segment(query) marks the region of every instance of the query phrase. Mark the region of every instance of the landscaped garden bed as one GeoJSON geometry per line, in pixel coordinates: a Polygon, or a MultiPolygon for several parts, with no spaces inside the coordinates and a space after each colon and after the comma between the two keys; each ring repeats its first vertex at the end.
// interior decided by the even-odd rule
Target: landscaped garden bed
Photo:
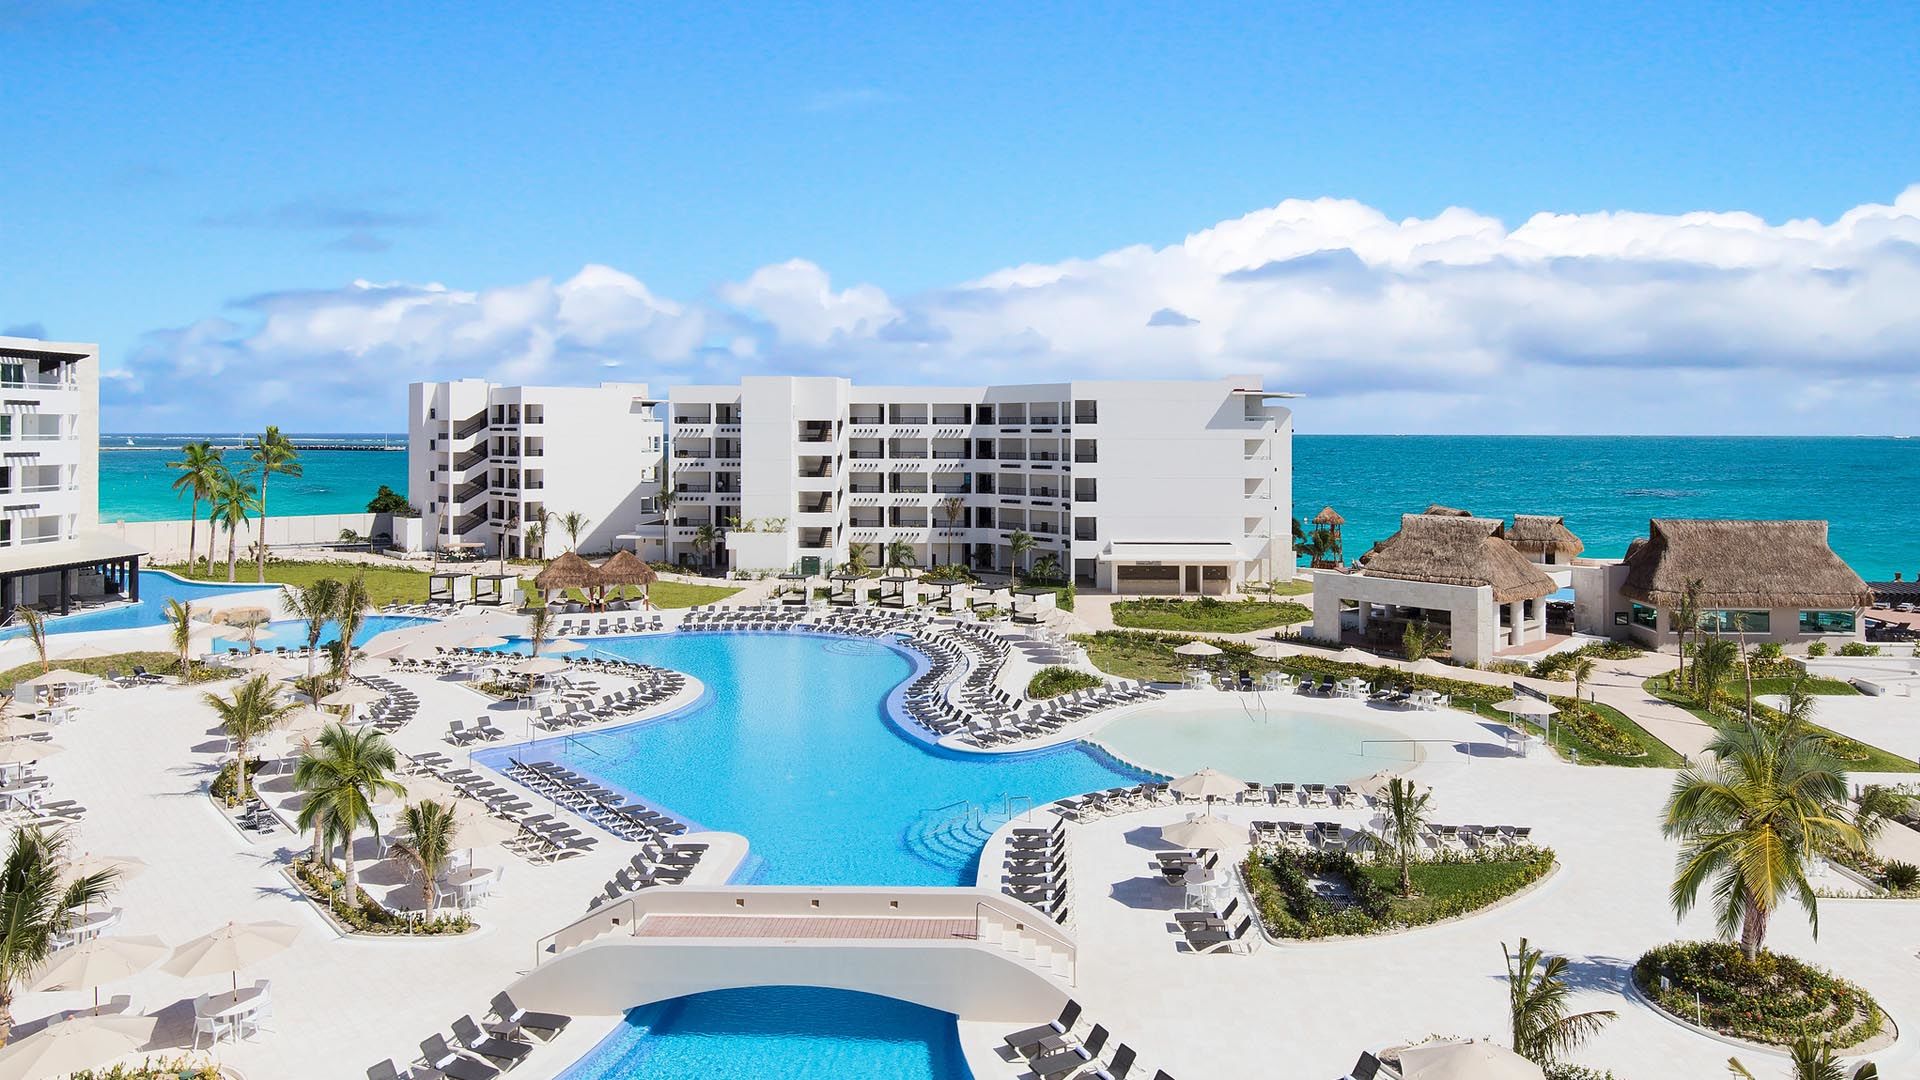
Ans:
{"type": "Polygon", "coordinates": [[[439,936],[465,934],[476,927],[469,915],[456,911],[442,911],[429,918],[409,919],[381,908],[362,888],[355,903],[346,903],[343,896],[345,888],[344,875],[336,869],[323,865],[317,866],[305,857],[299,857],[289,866],[288,878],[311,900],[337,923],[350,932],[371,935],[439,936]]]}
{"type": "Polygon", "coordinates": [[[1273,937],[1303,939],[1374,934],[1423,925],[1471,913],[1502,901],[1544,877],[1556,864],[1552,849],[1520,848],[1416,861],[1409,866],[1415,894],[1401,897],[1397,888],[1399,868],[1390,860],[1369,861],[1346,852],[1302,851],[1283,848],[1250,852],[1242,870],[1263,925],[1273,937]]]}
{"type": "MultiPolygon", "coordinates": [[[[1690,712],[1715,728],[1742,722],[1744,707],[1744,685],[1739,699],[1724,695],[1717,696],[1712,709],[1704,708],[1691,693],[1674,686],[1672,673],[1652,677],[1644,681],[1643,688],[1651,695],[1690,712]]],[[[1810,722],[1807,727],[1825,738],[1833,755],[1849,767],[1868,772],[1920,772],[1920,764],[1810,722]]],[[[1755,720],[1763,724],[1778,724],[1784,720],[1784,714],[1756,702],[1753,708],[1755,720]]]]}
{"type": "Polygon", "coordinates": [[[1634,984],[1644,997],[1677,1018],[1733,1038],[1782,1047],[1805,1035],[1828,1043],[1843,1054],[1875,1040],[1889,1026],[1877,1003],[1860,987],[1790,957],[1764,952],[1750,962],[1736,944],[1716,942],[1684,942],[1660,946],[1643,955],[1633,969],[1634,984]]]}
{"type": "Polygon", "coordinates": [[[1257,600],[1224,601],[1209,597],[1188,600],[1153,598],[1115,602],[1110,610],[1116,626],[1153,630],[1176,630],[1209,633],[1246,633],[1302,622],[1312,618],[1312,610],[1297,602],[1257,600]]]}
{"type": "Polygon", "coordinates": [[[1031,678],[1026,690],[1026,696],[1032,700],[1042,700],[1081,690],[1098,688],[1104,681],[1094,675],[1071,668],[1060,666],[1048,666],[1040,670],[1031,678]]]}
{"type": "Polygon", "coordinates": [[[138,1065],[116,1065],[72,1072],[68,1080],[222,1080],[234,1074],[222,1070],[219,1065],[196,1053],[173,1058],[145,1059],[138,1065]]]}

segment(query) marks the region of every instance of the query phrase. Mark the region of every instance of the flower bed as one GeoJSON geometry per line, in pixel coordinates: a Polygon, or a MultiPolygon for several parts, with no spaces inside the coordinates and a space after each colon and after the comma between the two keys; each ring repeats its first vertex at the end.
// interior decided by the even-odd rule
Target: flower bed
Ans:
{"type": "Polygon", "coordinates": [[[1389,860],[1362,860],[1347,852],[1303,852],[1281,848],[1250,852],[1242,868],[1255,908],[1269,933],[1275,937],[1301,939],[1374,934],[1423,925],[1477,911],[1505,899],[1543,877],[1556,863],[1552,849],[1533,848],[1453,854],[1412,864],[1416,895],[1402,898],[1396,890],[1398,867],[1389,860]],[[1309,878],[1334,880],[1349,892],[1343,903],[1317,895],[1309,878]]]}
{"type": "MultiPolygon", "coordinates": [[[[229,759],[221,765],[220,769],[209,788],[209,794],[216,801],[230,808],[236,805],[238,800],[236,765],[235,760],[229,759]]],[[[254,790],[251,780],[257,775],[263,764],[260,758],[249,758],[247,762],[247,774],[250,780],[249,791],[254,790]]]]}
{"type": "Polygon", "coordinates": [[[302,856],[294,860],[291,867],[293,879],[308,897],[331,913],[334,918],[355,932],[376,935],[434,936],[465,933],[475,928],[472,919],[464,913],[455,911],[436,914],[434,918],[411,920],[395,915],[380,906],[361,888],[356,903],[346,903],[341,896],[345,884],[342,874],[324,866],[318,867],[302,856]]]}
{"type": "Polygon", "coordinates": [[[218,1065],[196,1054],[174,1058],[145,1059],[138,1065],[115,1065],[99,1069],[77,1071],[70,1074],[70,1080],[223,1080],[224,1075],[218,1065]]]}
{"type": "Polygon", "coordinates": [[[1080,690],[1097,688],[1103,685],[1103,680],[1096,676],[1071,668],[1060,666],[1044,667],[1032,677],[1026,689],[1026,696],[1033,700],[1043,700],[1080,690]]]}
{"type": "Polygon", "coordinates": [[[1883,1030],[1885,1019],[1876,1002],[1861,988],[1793,958],[1766,952],[1750,963],[1736,945],[1717,942],[1684,942],[1659,946],[1643,955],[1632,970],[1636,986],[1644,996],[1672,1015],[1724,1035],[1782,1047],[1805,1035],[1827,1042],[1843,1053],[1874,1038],[1883,1030]],[[1662,975],[1668,980],[1668,988],[1661,987],[1662,975]]]}

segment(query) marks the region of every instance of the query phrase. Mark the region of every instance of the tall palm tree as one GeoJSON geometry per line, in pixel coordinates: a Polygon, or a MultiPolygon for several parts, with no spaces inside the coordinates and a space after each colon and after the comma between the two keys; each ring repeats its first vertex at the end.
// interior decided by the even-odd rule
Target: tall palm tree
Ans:
{"type": "Polygon", "coordinates": [[[284,597],[285,606],[295,618],[304,621],[308,646],[308,691],[318,698],[315,667],[321,639],[328,623],[334,620],[339,612],[341,595],[345,587],[338,579],[320,578],[309,584],[286,590],[284,597]]]}
{"type": "Polygon", "coordinates": [[[528,636],[531,656],[538,656],[541,648],[551,640],[554,617],[552,610],[544,604],[533,609],[529,615],[528,636]]]}
{"type": "Polygon", "coordinates": [[[35,651],[44,674],[51,670],[46,630],[45,617],[38,609],[25,606],[15,607],[15,613],[25,627],[27,636],[35,651]]]}
{"type": "Polygon", "coordinates": [[[1030,572],[1033,579],[1038,581],[1051,583],[1064,580],[1066,576],[1064,570],[1057,557],[1052,552],[1044,555],[1033,563],[1030,572]]]}
{"type": "MultiPolygon", "coordinates": [[[[1871,1062],[1862,1063],[1850,1076],[1835,1058],[1830,1044],[1818,1041],[1809,1035],[1803,1035],[1790,1046],[1791,1080],[1879,1080],[1878,1066],[1871,1062]]],[[[1756,1080],[1753,1074],[1736,1058],[1729,1058],[1727,1064],[1730,1073],[1745,1080],[1756,1080]]]]}
{"type": "Polygon", "coordinates": [[[529,558],[540,558],[543,554],[543,547],[546,537],[546,525],[538,519],[527,522],[524,531],[524,554],[529,558]]]}
{"type": "Polygon", "coordinates": [[[323,829],[343,844],[347,902],[357,905],[360,891],[352,842],[363,825],[378,836],[378,823],[373,813],[374,802],[382,792],[404,797],[406,788],[390,776],[397,764],[397,753],[383,735],[371,729],[355,731],[337,723],[328,725],[295,765],[294,784],[307,795],[296,822],[300,829],[323,829]]]}
{"type": "Polygon", "coordinates": [[[903,539],[895,539],[887,545],[886,553],[887,565],[891,568],[903,570],[913,567],[917,564],[917,558],[911,543],[903,539]]]}
{"type": "Polygon", "coordinates": [[[191,602],[169,597],[163,609],[169,630],[169,640],[177,655],[183,681],[191,681],[191,653],[194,628],[192,620],[193,612],[191,602]]]}
{"type": "Polygon", "coordinates": [[[1704,588],[1704,581],[1696,578],[1687,581],[1671,612],[1679,660],[1676,676],[1677,689],[1686,685],[1687,637],[1699,629],[1701,617],[1701,598],[1704,588]]]}
{"type": "Polygon", "coordinates": [[[1861,848],[1859,829],[1846,818],[1847,778],[1824,737],[1810,731],[1801,720],[1790,718],[1772,726],[1746,722],[1721,728],[1708,749],[1711,763],[1684,768],[1676,777],[1662,823],[1666,836],[1683,841],[1669,895],[1677,914],[1683,916],[1694,906],[1702,888],[1711,881],[1719,931],[1725,939],[1737,938],[1749,961],[1762,952],[1769,919],[1787,893],[1796,894],[1818,936],[1817,896],[1805,873],[1808,859],[1823,842],[1861,848]]]}
{"type": "Polygon", "coordinates": [[[1739,660],[1739,651],[1735,642],[1717,636],[1703,637],[1695,643],[1692,672],[1692,692],[1694,699],[1701,707],[1711,709],[1720,696],[1720,687],[1731,674],[1735,665],[1739,660]]]}
{"type": "Polygon", "coordinates": [[[253,676],[237,686],[227,698],[211,692],[202,693],[202,701],[214,710],[226,735],[234,745],[237,755],[236,772],[239,801],[244,802],[249,798],[249,782],[246,766],[250,744],[268,732],[293,710],[295,703],[282,699],[265,673],[253,676]]]}
{"type": "Polygon", "coordinates": [[[388,849],[414,865],[421,876],[423,906],[429,919],[434,916],[437,904],[435,881],[446,866],[452,851],[454,838],[457,828],[451,807],[434,801],[427,800],[406,805],[402,810],[398,824],[400,834],[388,849]]]}
{"type": "Polygon", "coordinates": [[[569,551],[577,550],[579,541],[579,535],[587,529],[591,523],[591,519],[586,515],[578,511],[570,511],[560,517],[559,522],[562,529],[569,535],[569,551]]]}
{"type": "Polygon", "coordinates": [[[104,870],[62,882],[62,869],[68,847],[66,832],[45,832],[36,826],[14,828],[0,876],[0,1046],[9,1041],[13,1024],[12,1006],[15,990],[30,982],[52,953],[54,936],[70,928],[78,911],[105,899],[117,879],[116,871],[104,870]]]}
{"type": "MultiPolygon", "coordinates": [[[[941,500],[939,507],[951,534],[957,530],[958,523],[965,518],[966,508],[965,500],[956,494],[941,500]]],[[[950,534],[948,542],[950,563],[956,562],[953,553],[954,537],[950,534]]]]}
{"type": "Polygon", "coordinates": [[[178,460],[168,463],[168,468],[181,471],[171,485],[173,491],[189,495],[191,499],[189,542],[187,573],[192,576],[196,554],[199,508],[202,501],[210,501],[221,477],[227,470],[221,450],[214,448],[207,440],[185,443],[181,449],[182,457],[178,460]]]}
{"type": "Polygon", "coordinates": [[[1562,956],[1547,956],[1522,937],[1516,950],[1508,950],[1503,942],[1509,986],[1512,1049],[1517,1053],[1543,1067],[1553,1065],[1618,1015],[1611,1010],[1569,1014],[1568,1004],[1572,989],[1565,976],[1568,960],[1562,956]]]}
{"type": "Polygon", "coordinates": [[[215,491],[213,501],[213,518],[226,530],[228,541],[228,582],[236,580],[237,556],[237,537],[240,530],[260,507],[257,495],[253,488],[241,477],[228,473],[222,477],[215,491]]]}
{"type": "Polygon", "coordinates": [[[867,555],[867,544],[854,542],[848,544],[848,555],[846,565],[848,572],[863,575],[868,570],[867,555]]]}
{"type": "Polygon", "coordinates": [[[1035,547],[1035,538],[1024,530],[1015,530],[1009,537],[1008,541],[1012,563],[1010,568],[1011,576],[1017,580],[1021,575],[1024,564],[1025,556],[1035,547]]]}
{"type": "Polygon", "coordinates": [[[1402,896],[1413,896],[1413,887],[1410,870],[1426,829],[1431,793],[1419,791],[1413,783],[1402,778],[1391,778],[1385,791],[1386,803],[1384,810],[1386,821],[1379,843],[1393,854],[1398,864],[1399,888],[1402,896]]]}
{"type": "Polygon", "coordinates": [[[338,593],[334,613],[338,626],[340,653],[339,667],[342,683],[347,682],[351,676],[351,666],[354,648],[353,643],[373,607],[373,603],[364,572],[343,583],[338,593]]]}
{"type": "Polygon", "coordinates": [[[1568,663],[1567,670],[1573,679],[1576,700],[1580,700],[1585,683],[1591,679],[1595,671],[1597,664],[1592,656],[1578,656],[1568,663]]]}
{"type": "Polygon", "coordinates": [[[268,485],[271,476],[277,473],[292,477],[301,477],[304,471],[298,460],[298,452],[291,441],[281,433],[278,427],[270,425],[249,443],[249,461],[251,470],[259,473],[259,510],[260,524],[257,557],[257,580],[264,583],[264,570],[267,548],[266,534],[268,485]]]}

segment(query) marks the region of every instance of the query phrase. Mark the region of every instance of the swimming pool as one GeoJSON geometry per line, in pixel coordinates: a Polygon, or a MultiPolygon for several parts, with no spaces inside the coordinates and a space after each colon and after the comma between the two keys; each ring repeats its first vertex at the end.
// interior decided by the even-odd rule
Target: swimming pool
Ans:
{"type": "MultiPolygon", "coordinates": [[[[215,583],[188,581],[163,571],[142,570],[139,575],[141,599],[138,603],[121,603],[108,608],[47,619],[46,628],[48,635],[138,628],[164,624],[166,600],[197,601],[217,597],[230,597],[247,591],[276,590],[280,587],[272,583],[215,583]]],[[[24,626],[14,626],[0,632],[0,641],[25,634],[24,626]]]]}
{"type": "MultiPolygon", "coordinates": [[[[256,641],[261,648],[284,647],[304,647],[307,643],[307,623],[303,620],[272,620],[266,626],[271,635],[261,635],[256,641]]],[[[357,647],[363,646],[378,634],[436,621],[423,617],[387,615],[368,615],[354,636],[352,644],[357,647]]],[[[211,644],[212,651],[223,651],[229,647],[244,648],[245,639],[237,636],[232,638],[215,638],[211,644]]],[[[323,646],[339,639],[339,626],[337,621],[329,621],[325,626],[319,643],[323,646]]]]}
{"type": "Polygon", "coordinates": [[[1332,716],[1293,707],[1290,694],[1208,694],[1199,702],[1175,701],[1120,717],[1091,737],[1121,759],[1176,776],[1211,766],[1252,781],[1343,783],[1419,759],[1418,745],[1407,742],[1403,733],[1358,717],[1332,716]]]}
{"type": "Polygon", "coordinates": [[[1082,743],[1015,755],[964,754],[932,747],[900,730],[889,715],[899,688],[923,663],[914,653],[880,641],[801,633],[679,633],[594,640],[596,652],[684,671],[704,683],[704,697],[671,716],[612,729],[481,751],[474,756],[497,770],[511,757],[554,760],[705,829],[746,835],[752,856],[735,881],[763,884],[956,886],[974,884],[980,849],[1009,812],[1084,792],[1141,781],[1145,775],[1082,743]]]}
{"type": "Polygon", "coordinates": [[[952,1015],[898,1000],[841,990],[794,987],[755,987],[711,992],[632,1009],[621,1026],[559,1078],[563,1080],[749,1080],[774,1076],[783,1080],[842,1080],[871,1078],[891,1080],[971,1080],[952,1015]]]}

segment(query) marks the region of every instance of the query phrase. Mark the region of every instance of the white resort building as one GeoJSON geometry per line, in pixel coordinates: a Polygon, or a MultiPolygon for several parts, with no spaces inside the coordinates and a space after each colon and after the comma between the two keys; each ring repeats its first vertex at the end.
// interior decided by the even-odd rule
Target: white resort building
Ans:
{"type": "Polygon", "coordinates": [[[669,395],[674,499],[663,542],[676,561],[716,561],[734,569],[818,571],[845,562],[856,543],[877,566],[895,543],[909,544],[920,567],[956,562],[996,572],[1016,567],[1012,538],[1021,532],[1033,539],[1025,566],[1051,556],[1077,582],[1126,593],[1219,594],[1292,567],[1286,529],[1290,513],[1292,414],[1252,376],[1186,381],[1105,381],[971,387],[864,387],[841,377],[745,377],[738,386],[675,386],[669,395]],[[697,538],[726,534],[712,552],[695,550],[697,538]]]}
{"type": "Polygon", "coordinates": [[[10,619],[17,606],[32,606],[61,615],[80,605],[122,596],[138,600],[138,565],[144,549],[98,534],[99,414],[98,345],[0,337],[0,491],[0,619],[10,619]]]}
{"type": "MultiPolygon", "coordinates": [[[[635,530],[659,522],[657,505],[664,432],[655,400],[644,383],[605,383],[595,387],[507,386],[474,379],[412,385],[409,390],[408,498],[422,513],[423,544],[429,548],[520,557],[555,553],[572,544],[559,521],[567,513],[583,514],[587,522],[576,541],[580,550],[609,551],[635,530]],[[539,521],[546,534],[542,545],[529,544],[528,526],[539,521]]],[[[666,555],[658,545],[637,552],[650,560],[666,555]]]]}

